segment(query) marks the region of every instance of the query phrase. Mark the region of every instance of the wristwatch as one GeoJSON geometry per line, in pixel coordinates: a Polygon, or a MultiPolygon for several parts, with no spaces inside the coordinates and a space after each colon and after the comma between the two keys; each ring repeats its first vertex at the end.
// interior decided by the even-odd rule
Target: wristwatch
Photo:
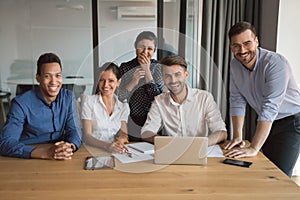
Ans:
{"type": "Polygon", "coordinates": [[[71,144],[71,148],[73,153],[77,150],[76,145],[72,143],[71,144]]]}

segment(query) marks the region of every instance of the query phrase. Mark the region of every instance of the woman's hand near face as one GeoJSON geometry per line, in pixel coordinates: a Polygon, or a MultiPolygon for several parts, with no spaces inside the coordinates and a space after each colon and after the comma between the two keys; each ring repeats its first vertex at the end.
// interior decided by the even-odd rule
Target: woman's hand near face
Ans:
{"type": "Polygon", "coordinates": [[[140,80],[141,79],[145,77],[145,71],[141,68],[137,68],[134,73],[131,81],[127,86],[126,88],[128,91],[132,91],[138,84],[140,80]]]}
{"type": "Polygon", "coordinates": [[[139,53],[137,58],[142,70],[144,70],[145,74],[144,76],[145,78],[145,82],[148,83],[153,80],[153,77],[151,73],[150,68],[151,61],[150,59],[146,54],[142,53],[140,55],[139,53]]]}
{"type": "Polygon", "coordinates": [[[145,77],[145,71],[143,69],[139,68],[137,68],[134,73],[133,78],[132,82],[133,80],[137,86],[137,83],[138,85],[139,80],[145,77]]]}
{"type": "Polygon", "coordinates": [[[143,70],[148,71],[150,70],[150,62],[151,64],[150,58],[146,57],[148,56],[142,53],[140,54],[139,54],[137,58],[140,65],[143,70]]]}

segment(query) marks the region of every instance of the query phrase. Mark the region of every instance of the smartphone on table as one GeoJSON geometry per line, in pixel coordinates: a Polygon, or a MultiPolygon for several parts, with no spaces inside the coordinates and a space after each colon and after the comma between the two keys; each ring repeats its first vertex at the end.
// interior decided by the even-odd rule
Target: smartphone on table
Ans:
{"type": "Polygon", "coordinates": [[[114,157],[112,156],[93,156],[91,157],[87,157],[85,161],[85,168],[83,169],[87,170],[104,169],[114,169],[115,165],[114,157]]]}
{"type": "Polygon", "coordinates": [[[243,161],[241,160],[230,159],[227,159],[223,160],[224,165],[225,164],[228,164],[237,166],[246,167],[250,167],[252,164],[252,162],[243,161]]]}

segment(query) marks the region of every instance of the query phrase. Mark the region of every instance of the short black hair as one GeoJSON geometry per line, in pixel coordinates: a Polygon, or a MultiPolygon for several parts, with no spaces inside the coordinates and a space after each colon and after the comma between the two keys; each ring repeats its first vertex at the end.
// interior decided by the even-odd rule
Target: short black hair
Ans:
{"type": "Polygon", "coordinates": [[[160,63],[164,66],[180,65],[181,66],[186,69],[185,70],[187,69],[187,63],[183,57],[176,55],[169,55],[171,56],[166,56],[166,57],[162,59],[160,63]]]}
{"type": "Polygon", "coordinates": [[[239,22],[233,25],[230,29],[228,33],[228,36],[231,41],[231,39],[232,37],[241,33],[247,30],[250,30],[254,35],[255,37],[256,35],[256,31],[254,26],[250,23],[245,21],[240,21],[242,22],[239,22]]]}
{"type": "Polygon", "coordinates": [[[153,32],[149,31],[144,31],[140,33],[137,37],[135,41],[135,45],[134,43],[136,50],[137,48],[137,46],[138,42],[139,42],[144,39],[146,39],[154,42],[155,48],[156,50],[157,44],[157,38],[155,34],[153,32]]]}
{"type": "Polygon", "coordinates": [[[52,63],[57,63],[59,64],[61,69],[62,69],[61,62],[60,58],[55,54],[53,53],[44,53],[46,54],[42,54],[38,59],[37,64],[37,74],[40,75],[41,75],[41,69],[43,64],[52,63]]]}

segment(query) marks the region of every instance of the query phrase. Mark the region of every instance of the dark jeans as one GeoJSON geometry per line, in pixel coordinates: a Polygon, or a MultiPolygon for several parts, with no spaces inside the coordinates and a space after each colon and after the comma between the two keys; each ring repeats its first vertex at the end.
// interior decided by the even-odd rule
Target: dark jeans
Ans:
{"type": "Polygon", "coordinates": [[[273,123],[272,128],[268,137],[262,148],[264,155],[267,157],[287,175],[290,177],[292,176],[293,169],[298,158],[300,150],[300,112],[298,114],[284,118],[279,120],[275,120],[273,123]]]}

